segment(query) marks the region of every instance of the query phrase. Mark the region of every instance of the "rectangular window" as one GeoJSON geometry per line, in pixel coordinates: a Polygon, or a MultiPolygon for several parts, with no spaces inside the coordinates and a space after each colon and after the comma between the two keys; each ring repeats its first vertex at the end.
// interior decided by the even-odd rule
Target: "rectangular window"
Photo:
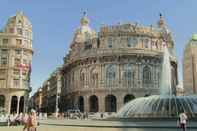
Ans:
{"type": "Polygon", "coordinates": [[[3,43],[4,45],[8,44],[8,39],[3,39],[3,43]]]}
{"type": "Polygon", "coordinates": [[[9,31],[9,33],[14,33],[14,28],[10,28],[9,31]]]}
{"type": "Polygon", "coordinates": [[[23,54],[24,56],[28,56],[28,52],[25,50],[24,49],[23,54]]]}
{"type": "Polygon", "coordinates": [[[16,43],[17,45],[21,45],[22,44],[22,40],[20,39],[16,39],[16,43]]]}
{"type": "Polygon", "coordinates": [[[7,58],[2,57],[1,60],[1,65],[7,65],[8,61],[7,62],[7,58]]]}
{"type": "Polygon", "coordinates": [[[21,50],[19,49],[15,49],[15,53],[16,55],[20,55],[21,54],[21,50]]]}
{"type": "Polygon", "coordinates": [[[111,48],[112,48],[112,38],[109,38],[108,41],[108,47],[111,48]]]}
{"type": "Polygon", "coordinates": [[[14,76],[15,75],[19,75],[20,74],[20,70],[16,69],[13,71],[14,76]]]}
{"type": "Polygon", "coordinates": [[[6,49],[2,49],[1,51],[2,55],[7,55],[8,54],[8,50],[6,49]]]}
{"type": "Polygon", "coordinates": [[[16,87],[17,87],[21,84],[20,83],[19,79],[14,79],[13,81],[13,85],[16,87]]]}
{"type": "Polygon", "coordinates": [[[27,45],[28,44],[28,40],[24,40],[24,44],[27,45]]]}
{"type": "Polygon", "coordinates": [[[5,69],[0,69],[0,76],[3,75],[5,75],[6,71],[5,69]]]}
{"type": "Polygon", "coordinates": [[[24,79],[23,80],[23,88],[27,88],[28,86],[28,81],[24,79]]]}
{"type": "Polygon", "coordinates": [[[27,60],[25,59],[23,59],[23,64],[27,65],[27,60]]]}
{"type": "Polygon", "coordinates": [[[23,34],[22,29],[21,28],[17,28],[17,33],[21,35],[23,34]]]}
{"type": "Polygon", "coordinates": [[[19,58],[15,58],[14,65],[15,63],[15,67],[16,66],[20,65],[21,61],[19,58]]]}
{"type": "Polygon", "coordinates": [[[25,70],[23,70],[22,73],[23,76],[26,76],[27,75],[27,71],[25,70]]]}
{"type": "Polygon", "coordinates": [[[6,84],[5,86],[6,82],[5,79],[0,79],[0,88],[5,88],[6,84]]]}

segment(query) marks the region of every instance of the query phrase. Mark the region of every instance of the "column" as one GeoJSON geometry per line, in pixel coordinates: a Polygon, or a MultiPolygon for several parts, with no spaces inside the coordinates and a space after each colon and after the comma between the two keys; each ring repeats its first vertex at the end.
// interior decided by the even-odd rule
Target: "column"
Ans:
{"type": "Polygon", "coordinates": [[[98,97],[99,103],[98,102],[99,106],[99,112],[105,112],[105,100],[103,95],[99,95],[98,97]]]}
{"type": "Polygon", "coordinates": [[[84,96],[84,112],[89,112],[89,98],[88,100],[89,96],[85,95],[87,96],[84,96]]]}
{"type": "Polygon", "coordinates": [[[17,115],[19,113],[19,109],[20,103],[19,105],[20,101],[20,97],[17,96],[17,113],[16,111],[17,115]]]}
{"type": "Polygon", "coordinates": [[[117,97],[116,95],[116,101],[117,107],[116,105],[117,109],[116,111],[117,111],[121,108],[123,107],[124,103],[122,102],[124,102],[123,98],[125,98],[121,95],[117,97]]]}
{"type": "Polygon", "coordinates": [[[5,105],[6,113],[10,113],[11,102],[11,98],[8,94],[6,97],[5,95],[6,102],[5,100],[5,105]]]}

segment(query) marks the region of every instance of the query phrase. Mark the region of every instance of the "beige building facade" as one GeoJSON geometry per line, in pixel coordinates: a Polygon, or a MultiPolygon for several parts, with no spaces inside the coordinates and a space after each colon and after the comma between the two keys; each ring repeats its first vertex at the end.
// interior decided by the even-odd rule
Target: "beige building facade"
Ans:
{"type": "Polygon", "coordinates": [[[191,39],[186,46],[184,51],[183,68],[183,80],[184,94],[187,95],[196,94],[197,92],[197,34],[194,34],[191,39]]]}
{"type": "Polygon", "coordinates": [[[62,89],[62,87],[64,87],[62,74],[61,72],[61,68],[57,68],[56,70],[52,72],[52,73],[47,80],[44,81],[43,84],[32,97],[33,101],[32,108],[36,109],[39,112],[43,112],[51,114],[59,111],[62,110],[64,101],[61,101],[61,96],[63,95],[61,91],[62,89]]]}
{"type": "Polygon", "coordinates": [[[28,95],[31,90],[30,86],[30,82],[31,66],[33,50],[32,49],[32,26],[30,22],[26,16],[24,16],[22,12],[17,12],[15,16],[9,18],[5,26],[0,33],[0,108],[1,108],[7,113],[18,113],[23,112],[27,110],[26,107],[28,99],[28,95]]]}
{"type": "Polygon", "coordinates": [[[126,103],[131,100],[138,97],[145,97],[151,95],[155,95],[159,94],[163,53],[163,47],[167,46],[170,52],[171,67],[172,73],[172,92],[176,95],[176,86],[178,82],[177,73],[177,61],[174,52],[174,44],[171,33],[165,24],[163,17],[161,15],[157,26],[145,26],[131,23],[125,24],[120,24],[108,26],[101,26],[99,33],[90,28],[89,23],[89,19],[85,13],[80,22],[81,24],[77,29],[74,35],[73,41],[71,43],[69,52],[65,57],[62,71],[64,79],[64,85],[63,90],[65,94],[64,99],[66,103],[63,110],[72,109],[79,109],[83,112],[116,112],[126,103]]]}

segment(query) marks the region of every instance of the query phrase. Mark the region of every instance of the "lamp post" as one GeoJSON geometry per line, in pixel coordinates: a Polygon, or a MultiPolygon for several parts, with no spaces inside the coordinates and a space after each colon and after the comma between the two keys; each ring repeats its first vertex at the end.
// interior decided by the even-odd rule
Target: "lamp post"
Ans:
{"type": "Polygon", "coordinates": [[[57,74],[57,85],[56,98],[56,115],[55,113],[56,119],[58,117],[59,109],[59,103],[61,88],[61,77],[59,71],[57,74]]]}

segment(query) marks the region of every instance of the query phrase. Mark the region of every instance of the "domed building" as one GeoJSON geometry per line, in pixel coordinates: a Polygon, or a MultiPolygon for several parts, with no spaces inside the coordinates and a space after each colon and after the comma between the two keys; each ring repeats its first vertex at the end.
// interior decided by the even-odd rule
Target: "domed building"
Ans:
{"type": "Polygon", "coordinates": [[[18,113],[26,111],[27,104],[29,92],[31,91],[30,87],[30,83],[31,65],[33,51],[32,48],[32,26],[30,22],[26,16],[24,16],[22,12],[17,12],[17,14],[16,15],[9,18],[5,26],[0,33],[0,109],[2,109],[7,113],[18,113]]]}
{"type": "Polygon", "coordinates": [[[81,20],[81,25],[75,32],[73,41],[71,43],[69,52],[64,59],[64,65],[62,70],[65,84],[64,91],[65,95],[64,99],[66,103],[65,104],[64,110],[76,108],[83,112],[115,112],[121,108],[127,102],[138,97],[145,97],[151,95],[155,95],[159,94],[160,81],[163,55],[163,47],[167,46],[170,52],[170,56],[172,75],[172,92],[176,95],[176,86],[178,82],[177,77],[177,60],[174,51],[174,44],[171,33],[165,24],[163,17],[161,15],[157,26],[143,26],[136,23],[120,24],[108,26],[102,26],[98,33],[89,27],[90,21],[85,13],[81,20]]]}

